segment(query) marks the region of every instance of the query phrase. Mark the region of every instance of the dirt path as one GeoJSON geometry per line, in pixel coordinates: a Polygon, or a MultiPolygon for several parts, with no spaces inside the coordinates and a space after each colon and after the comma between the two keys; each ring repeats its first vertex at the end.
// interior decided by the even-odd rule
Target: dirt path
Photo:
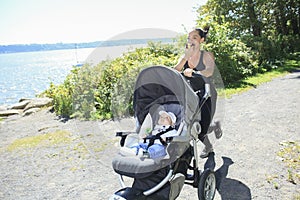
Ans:
{"type": "MultiPolygon", "coordinates": [[[[114,135],[117,130],[134,130],[134,119],[124,119],[118,122],[107,121],[103,122],[81,122],[76,120],[62,121],[49,111],[44,110],[29,116],[23,117],[11,117],[1,122],[0,129],[0,199],[106,199],[120,187],[116,176],[111,167],[111,159],[117,151],[118,142],[114,135]],[[64,140],[56,141],[54,132],[58,130],[67,130],[64,140]],[[18,142],[22,137],[21,143],[29,145],[23,147],[18,142]],[[43,140],[40,135],[44,135],[48,138],[43,140]]],[[[300,72],[296,72],[283,77],[277,78],[252,90],[226,100],[225,119],[223,123],[224,136],[215,142],[215,157],[202,160],[200,166],[207,164],[214,165],[218,181],[218,189],[215,199],[231,200],[256,199],[279,199],[292,199],[295,194],[300,191],[300,184],[296,185],[286,181],[288,172],[285,165],[276,154],[281,148],[280,143],[289,140],[300,140],[300,72]]],[[[185,185],[178,200],[197,200],[197,189],[185,185]]]]}

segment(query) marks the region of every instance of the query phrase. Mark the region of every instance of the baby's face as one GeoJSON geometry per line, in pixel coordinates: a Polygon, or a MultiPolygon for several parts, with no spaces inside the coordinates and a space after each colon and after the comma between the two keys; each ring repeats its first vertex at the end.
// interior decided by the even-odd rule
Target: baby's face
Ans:
{"type": "Polygon", "coordinates": [[[170,116],[165,113],[162,113],[159,118],[158,123],[160,125],[172,125],[172,122],[170,116]]]}

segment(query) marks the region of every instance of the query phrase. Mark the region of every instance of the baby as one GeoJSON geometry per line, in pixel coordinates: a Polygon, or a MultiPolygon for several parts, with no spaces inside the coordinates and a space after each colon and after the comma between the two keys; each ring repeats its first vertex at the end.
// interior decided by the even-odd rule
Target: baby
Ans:
{"type": "MultiPolygon", "coordinates": [[[[152,135],[156,135],[158,133],[162,131],[160,130],[167,129],[171,126],[172,127],[174,127],[176,122],[176,118],[175,114],[171,112],[161,111],[159,113],[159,117],[156,127],[155,125],[153,132],[152,130],[152,135]]],[[[160,136],[165,140],[166,138],[167,137],[171,137],[176,135],[177,131],[174,129],[172,130],[167,132],[160,136]]]]}
{"type": "MultiPolygon", "coordinates": [[[[159,118],[157,124],[154,128],[151,135],[156,135],[165,131],[169,129],[169,128],[172,129],[168,131],[160,136],[163,141],[166,141],[166,138],[169,137],[177,136],[177,132],[174,127],[176,122],[176,118],[175,114],[171,112],[161,111],[159,113],[159,118]]],[[[132,152],[136,155],[148,155],[149,158],[157,158],[162,157],[166,155],[166,149],[165,145],[162,144],[159,139],[156,139],[153,144],[149,147],[149,142],[135,144],[130,147],[126,147],[132,152]]]]}

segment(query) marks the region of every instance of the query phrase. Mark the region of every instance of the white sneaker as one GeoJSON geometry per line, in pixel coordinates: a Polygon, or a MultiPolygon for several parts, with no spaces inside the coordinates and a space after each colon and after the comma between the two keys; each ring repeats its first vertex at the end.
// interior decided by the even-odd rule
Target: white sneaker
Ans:
{"type": "Polygon", "coordinates": [[[209,154],[213,152],[213,148],[211,147],[212,148],[207,148],[205,147],[201,153],[200,156],[200,158],[206,158],[210,155],[209,154]]]}
{"type": "Polygon", "coordinates": [[[213,147],[210,141],[209,140],[208,136],[206,134],[206,136],[203,141],[203,143],[205,146],[203,150],[200,155],[200,158],[204,158],[208,157],[211,152],[213,152],[213,147]]]}

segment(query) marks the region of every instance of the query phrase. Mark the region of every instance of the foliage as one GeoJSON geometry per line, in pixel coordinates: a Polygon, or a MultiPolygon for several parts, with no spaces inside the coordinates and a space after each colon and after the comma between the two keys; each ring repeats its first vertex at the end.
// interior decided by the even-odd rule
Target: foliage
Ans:
{"type": "Polygon", "coordinates": [[[132,52],[128,52],[121,57],[115,59],[105,65],[102,73],[100,79],[101,80],[95,91],[95,100],[97,103],[97,109],[94,115],[97,118],[104,118],[119,117],[132,114],[132,98],[134,82],[138,74],[143,68],[154,65],[174,66],[178,59],[178,50],[173,45],[157,43],[152,43],[150,42],[147,47],[138,49],[132,52]]]}
{"type": "Polygon", "coordinates": [[[40,96],[46,96],[52,98],[53,100],[54,109],[57,114],[63,117],[69,117],[73,112],[73,95],[75,86],[77,82],[77,78],[79,70],[79,68],[74,68],[67,76],[63,84],[61,84],[57,86],[52,83],[51,83],[49,88],[43,92],[40,96]]]}
{"type": "MultiPolygon", "coordinates": [[[[200,26],[204,23],[211,25],[212,24],[215,31],[221,31],[220,35],[227,35],[222,45],[228,47],[220,49],[221,50],[230,51],[231,46],[228,42],[236,43],[233,41],[238,39],[239,43],[243,43],[252,50],[250,51],[251,57],[244,55],[250,52],[243,52],[243,57],[254,61],[250,64],[255,68],[253,72],[262,72],[270,70],[277,66],[286,56],[286,54],[299,51],[300,33],[300,23],[299,14],[300,10],[299,1],[290,0],[286,1],[276,0],[249,0],[245,1],[225,0],[208,0],[206,5],[201,6],[198,10],[199,16],[197,21],[200,26]],[[221,27],[225,27],[226,34],[221,32],[225,29],[220,29],[213,24],[217,23],[221,27]],[[256,68],[258,64],[261,68],[256,68]]],[[[235,62],[229,62],[228,64],[238,64],[235,62]]],[[[243,51],[243,49],[238,49],[239,51],[243,51]]],[[[248,65],[246,69],[250,69],[248,65]]]]}
{"type": "Polygon", "coordinates": [[[180,51],[175,45],[149,42],[147,47],[135,49],[134,51],[128,52],[113,60],[105,60],[95,66],[85,65],[81,68],[74,68],[67,77],[63,84],[56,86],[52,83],[49,89],[42,94],[54,99],[54,108],[57,114],[66,117],[77,117],[83,119],[109,119],[113,117],[119,117],[131,115],[133,111],[132,106],[132,100],[133,88],[137,75],[143,68],[154,65],[174,66],[177,62],[180,51]]]}
{"type": "MultiPolygon", "coordinates": [[[[216,61],[216,65],[222,76],[223,81],[225,85],[229,85],[234,83],[248,76],[256,74],[259,70],[258,69],[258,62],[255,58],[255,53],[241,41],[233,38],[228,37],[229,30],[227,24],[220,25],[214,22],[210,23],[210,30],[208,39],[204,47],[205,49],[214,53],[216,61]]],[[[201,24],[199,21],[199,26],[205,26],[205,24],[201,24]]]]}
{"type": "Polygon", "coordinates": [[[208,0],[206,4],[200,7],[198,11],[202,20],[205,16],[205,21],[209,22],[213,21],[221,24],[225,22],[229,23],[230,35],[233,37],[239,38],[245,35],[258,36],[258,37],[262,36],[291,35],[299,35],[300,27],[299,15],[300,9],[300,5],[299,1],[291,0],[284,1],[280,0],[248,0],[244,1],[228,0],[208,0]],[[207,21],[208,15],[210,20],[207,21]]]}
{"type": "Polygon", "coordinates": [[[283,65],[277,68],[275,68],[271,71],[256,74],[255,76],[251,76],[244,79],[236,82],[236,83],[230,85],[230,87],[226,88],[225,93],[226,91],[226,97],[230,97],[231,95],[241,93],[256,87],[263,83],[264,83],[268,82],[277,77],[279,77],[285,75],[292,70],[293,70],[300,66],[300,60],[298,63],[294,60],[287,60],[283,65]]]}

